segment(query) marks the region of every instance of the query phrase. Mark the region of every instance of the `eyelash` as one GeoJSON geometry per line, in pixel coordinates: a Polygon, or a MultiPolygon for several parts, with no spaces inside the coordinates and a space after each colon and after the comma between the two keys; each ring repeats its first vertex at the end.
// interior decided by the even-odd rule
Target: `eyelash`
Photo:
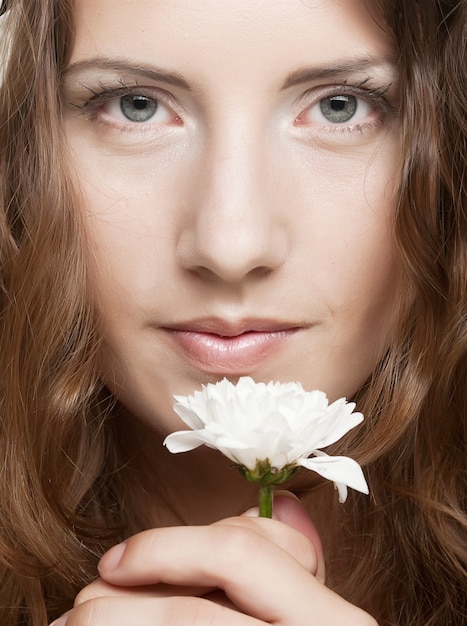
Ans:
{"type": "MultiPolygon", "coordinates": [[[[385,117],[396,117],[398,108],[385,95],[391,89],[391,84],[373,88],[364,87],[372,80],[368,77],[356,84],[335,84],[328,87],[313,87],[305,91],[297,100],[296,107],[300,111],[294,121],[294,126],[301,126],[307,128],[319,126],[329,133],[338,132],[362,132],[367,129],[383,123],[385,117]],[[340,96],[352,96],[367,103],[371,103],[380,114],[377,120],[366,121],[362,123],[338,123],[318,124],[314,122],[301,122],[307,113],[327,99],[336,98],[340,96]],[[305,106],[311,95],[314,101],[305,106]]],[[[173,114],[173,125],[183,126],[182,117],[177,114],[175,101],[167,92],[155,88],[151,89],[141,87],[137,84],[129,85],[120,80],[119,87],[107,86],[103,83],[99,83],[97,90],[85,85],[81,85],[93,95],[82,104],[73,104],[85,114],[90,115],[92,120],[118,131],[125,132],[154,128],[154,123],[145,122],[111,123],[98,115],[100,108],[116,99],[120,99],[127,95],[140,96],[168,108],[173,114]]]]}
{"type": "Polygon", "coordinates": [[[98,90],[85,85],[81,85],[92,94],[92,97],[81,104],[74,103],[73,106],[81,110],[83,114],[88,114],[92,120],[121,131],[130,131],[147,129],[151,122],[146,123],[142,122],[133,122],[129,119],[127,124],[123,123],[116,124],[99,118],[98,114],[99,110],[106,104],[129,95],[133,96],[146,98],[150,101],[153,101],[165,107],[171,111],[173,115],[173,121],[175,125],[183,125],[182,118],[175,112],[176,107],[172,97],[165,91],[155,88],[146,88],[142,87],[137,84],[129,85],[120,80],[119,87],[107,86],[103,83],[99,83],[98,90]]]}
{"type": "Polygon", "coordinates": [[[360,123],[355,123],[343,124],[330,122],[324,125],[327,132],[361,132],[368,128],[383,123],[385,117],[396,117],[397,113],[397,105],[384,95],[390,90],[392,84],[383,85],[379,87],[371,88],[365,87],[372,79],[369,77],[353,85],[346,82],[342,84],[335,84],[328,87],[319,87],[317,95],[317,88],[315,87],[309,89],[302,94],[298,100],[297,107],[300,111],[295,120],[295,126],[312,127],[314,123],[301,123],[301,119],[311,110],[315,107],[319,106],[324,100],[329,99],[347,96],[351,96],[370,104],[380,113],[379,119],[360,123]],[[309,100],[310,96],[314,96],[311,104],[305,106],[306,101],[309,100]]]}

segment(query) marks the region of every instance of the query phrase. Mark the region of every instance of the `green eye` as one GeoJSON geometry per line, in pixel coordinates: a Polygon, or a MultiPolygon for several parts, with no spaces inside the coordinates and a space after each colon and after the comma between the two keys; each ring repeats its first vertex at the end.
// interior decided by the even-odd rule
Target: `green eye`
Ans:
{"type": "Polygon", "coordinates": [[[133,122],[147,122],[155,115],[158,109],[159,105],[158,101],[141,95],[130,95],[121,96],[120,101],[120,108],[123,115],[129,120],[133,122]]]}
{"type": "Polygon", "coordinates": [[[347,122],[354,116],[357,109],[357,97],[350,95],[335,95],[322,99],[319,104],[321,112],[325,119],[332,123],[338,124],[347,122]]]}

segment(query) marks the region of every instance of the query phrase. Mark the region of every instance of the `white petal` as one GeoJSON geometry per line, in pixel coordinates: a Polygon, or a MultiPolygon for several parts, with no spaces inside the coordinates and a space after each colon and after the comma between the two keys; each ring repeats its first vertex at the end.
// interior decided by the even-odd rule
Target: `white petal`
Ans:
{"type": "Polygon", "coordinates": [[[316,451],[317,456],[298,460],[297,463],[310,470],[314,471],[329,480],[332,480],[336,485],[341,484],[366,494],[369,492],[368,487],[361,468],[359,464],[351,458],[342,456],[329,456],[319,451],[316,451]]]}
{"type": "Polygon", "coordinates": [[[346,485],[341,483],[336,482],[335,485],[336,490],[337,488],[339,501],[341,503],[345,503],[348,494],[348,490],[346,485]]]}
{"type": "Polygon", "coordinates": [[[192,450],[206,443],[199,435],[199,431],[177,431],[167,436],[163,443],[171,453],[178,453],[192,450]]]}
{"type": "Polygon", "coordinates": [[[216,447],[227,449],[229,448],[233,450],[250,450],[256,448],[251,444],[232,439],[228,437],[220,435],[215,442],[216,447]]]}
{"type": "Polygon", "coordinates": [[[188,451],[202,444],[218,449],[230,459],[252,469],[258,460],[269,460],[273,466],[279,469],[285,464],[300,464],[335,482],[341,500],[345,500],[348,486],[368,494],[368,489],[361,468],[353,461],[345,457],[329,457],[320,449],[336,441],[363,420],[361,413],[353,413],[356,404],[346,402],[343,397],[329,405],[326,394],[317,390],[307,393],[299,383],[255,383],[251,377],[242,377],[235,385],[225,378],[220,383],[204,385],[191,396],[176,396],[177,403],[174,408],[183,421],[194,430],[175,433],[165,439],[168,449],[174,452],[188,451]]]}
{"type": "MultiPolygon", "coordinates": [[[[329,417],[330,425],[329,430],[317,447],[318,448],[326,447],[336,442],[348,432],[363,421],[363,415],[358,412],[353,413],[351,412],[355,406],[352,402],[346,405],[341,407],[339,412],[333,419],[329,417]]],[[[329,406],[331,410],[333,405],[329,406]]]]}
{"type": "Polygon", "coordinates": [[[177,414],[182,420],[185,424],[194,430],[202,428],[204,424],[200,416],[189,408],[180,403],[174,405],[174,410],[177,414]]]}

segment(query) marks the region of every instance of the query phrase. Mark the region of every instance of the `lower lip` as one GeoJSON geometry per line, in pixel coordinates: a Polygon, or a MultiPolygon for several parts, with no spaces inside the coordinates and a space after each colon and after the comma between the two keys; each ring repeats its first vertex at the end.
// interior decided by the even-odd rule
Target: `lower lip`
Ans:
{"type": "Polygon", "coordinates": [[[263,362],[270,355],[280,349],[298,329],[288,329],[279,331],[269,332],[252,331],[231,337],[225,337],[209,333],[173,330],[168,331],[183,352],[196,366],[205,371],[212,373],[239,374],[246,373],[263,362]]]}

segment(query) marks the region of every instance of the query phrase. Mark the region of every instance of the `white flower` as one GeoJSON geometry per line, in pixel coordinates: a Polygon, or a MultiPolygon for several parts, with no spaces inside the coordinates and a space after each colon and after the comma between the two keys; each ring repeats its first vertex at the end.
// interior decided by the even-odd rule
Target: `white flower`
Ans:
{"type": "Polygon", "coordinates": [[[242,467],[249,479],[264,482],[258,471],[269,470],[267,482],[274,484],[281,482],[300,466],[307,468],[334,482],[339,492],[340,502],[346,501],[347,486],[367,494],[368,488],[360,466],[353,460],[347,457],[326,455],[321,449],[335,442],[363,420],[363,414],[353,411],[355,403],[348,403],[342,398],[330,404],[324,392],[318,391],[306,392],[299,383],[255,383],[250,377],[242,377],[235,386],[225,378],[217,384],[208,384],[191,396],[175,396],[174,410],[192,430],[175,432],[169,435],[164,442],[170,452],[177,453],[191,450],[203,444],[219,450],[236,464],[242,467]]]}

